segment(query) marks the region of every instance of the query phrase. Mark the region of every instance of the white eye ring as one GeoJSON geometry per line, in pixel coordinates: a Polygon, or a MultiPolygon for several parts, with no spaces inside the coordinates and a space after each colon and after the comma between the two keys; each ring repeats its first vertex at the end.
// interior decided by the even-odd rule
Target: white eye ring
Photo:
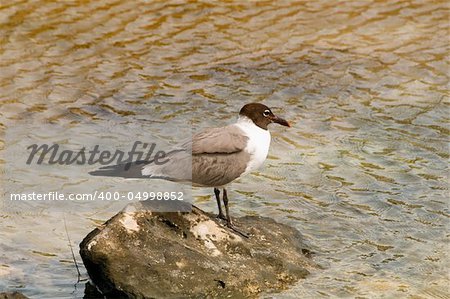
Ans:
{"type": "Polygon", "coordinates": [[[263,116],[267,116],[270,115],[270,110],[266,110],[263,112],[263,116]]]}

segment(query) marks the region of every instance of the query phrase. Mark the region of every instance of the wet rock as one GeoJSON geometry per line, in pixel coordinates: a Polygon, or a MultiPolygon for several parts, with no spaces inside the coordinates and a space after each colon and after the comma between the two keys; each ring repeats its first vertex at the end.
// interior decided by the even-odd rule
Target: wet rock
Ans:
{"type": "Polygon", "coordinates": [[[262,292],[283,290],[308,274],[308,269],[315,266],[305,254],[308,250],[302,242],[302,237],[297,230],[264,217],[248,216],[236,219],[235,225],[251,234],[249,238],[245,238],[227,228],[221,220],[195,207],[192,212],[164,213],[134,208],[128,208],[114,216],[101,227],[89,233],[80,245],[80,254],[92,281],[103,294],[109,298],[166,298],[207,297],[216,298],[255,297],[262,292]]]}
{"type": "Polygon", "coordinates": [[[92,283],[88,281],[85,285],[85,287],[83,299],[95,299],[104,298],[104,297],[99,291],[92,283]]]}
{"type": "Polygon", "coordinates": [[[0,299],[27,299],[29,298],[19,292],[0,292],[0,299]]]}

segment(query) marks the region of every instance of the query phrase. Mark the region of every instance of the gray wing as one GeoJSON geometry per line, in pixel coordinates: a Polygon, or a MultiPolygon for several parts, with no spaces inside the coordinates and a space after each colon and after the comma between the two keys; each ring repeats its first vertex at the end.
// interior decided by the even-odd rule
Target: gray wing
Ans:
{"type": "Polygon", "coordinates": [[[166,162],[161,164],[157,164],[152,161],[136,161],[130,164],[122,164],[103,167],[96,171],[90,172],[91,175],[102,176],[108,176],[130,178],[153,178],[184,182],[191,182],[195,185],[208,186],[221,186],[227,184],[241,175],[245,170],[247,163],[250,158],[249,154],[244,151],[248,139],[240,129],[233,125],[220,128],[211,128],[203,131],[182,142],[167,153],[166,162]]]}
{"type": "Polygon", "coordinates": [[[165,177],[175,181],[180,181],[191,182],[196,185],[209,186],[221,186],[230,182],[240,176],[245,170],[247,162],[250,158],[249,154],[243,151],[247,144],[248,137],[244,135],[243,131],[233,125],[220,128],[210,128],[196,134],[190,139],[180,144],[175,152],[167,157],[169,161],[162,165],[149,164],[144,167],[142,173],[146,176],[165,177]]]}
{"type": "Polygon", "coordinates": [[[193,185],[215,187],[223,186],[231,182],[241,176],[246,171],[247,163],[250,159],[250,154],[245,151],[236,152],[227,154],[201,154],[192,156],[192,181],[193,185]]]}
{"type": "Polygon", "coordinates": [[[199,133],[194,135],[192,139],[192,155],[210,153],[229,154],[241,151],[246,147],[248,139],[244,132],[234,125],[224,127],[220,128],[213,128],[207,129],[199,133]]]}

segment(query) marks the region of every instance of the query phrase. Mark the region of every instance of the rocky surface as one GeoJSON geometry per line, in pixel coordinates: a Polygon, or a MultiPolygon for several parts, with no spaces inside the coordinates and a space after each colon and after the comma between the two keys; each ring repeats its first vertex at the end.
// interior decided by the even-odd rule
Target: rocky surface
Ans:
{"type": "Polygon", "coordinates": [[[19,292],[0,292],[0,299],[27,299],[29,298],[19,292]]]}
{"type": "Polygon", "coordinates": [[[250,238],[245,238],[228,229],[221,220],[194,207],[191,213],[158,213],[132,206],[114,216],[101,227],[94,230],[80,243],[80,252],[86,268],[94,284],[107,298],[182,298],[191,297],[200,298],[211,297],[215,298],[256,297],[259,293],[278,291],[286,288],[307,275],[314,264],[307,256],[309,251],[303,243],[301,235],[297,230],[268,218],[249,216],[236,219],[235,225],[250,234],[250,238]]]}

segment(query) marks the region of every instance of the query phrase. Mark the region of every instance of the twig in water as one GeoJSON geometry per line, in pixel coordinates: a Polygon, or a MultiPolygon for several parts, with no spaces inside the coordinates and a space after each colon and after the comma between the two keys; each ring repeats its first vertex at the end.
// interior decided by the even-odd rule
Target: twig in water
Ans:
{"type": "Polygon", "coordinates": [[[79,283],[81,278],[81,275],[78,264],[77,263],[73,249],[69,235],[66,223],[65,215],[63,216],[64,224],[64,225],[68,241],[72,256],[74,263],[75,264],[78,275],[77,282],[75,283],[79,283]]]}

